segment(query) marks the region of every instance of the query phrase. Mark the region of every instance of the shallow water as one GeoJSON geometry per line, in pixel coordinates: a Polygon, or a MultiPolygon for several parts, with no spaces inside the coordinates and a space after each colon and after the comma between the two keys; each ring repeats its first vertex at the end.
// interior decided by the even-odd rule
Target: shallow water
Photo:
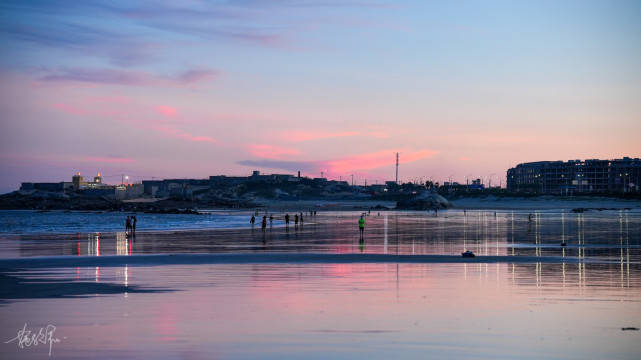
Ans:
{"type": "MultiPolygon", "coordinates": [[[[423,212],[387,212],[368,216],[364,241],[359,241],[356,223],[359,213],[322,213],[298,227],[244,230],[232,229],[142,233],[134,239],[119,233],[5,236],[0,240],[2,287],[0,339],[10,340],[27,323],[30,329],[55,324],[55,336],[62,341],[52,345],[52,358],[77,359],[147,358],[170,359],[239,359],[414,358],[637,359],[641,356],[641,331],[622,331],[624,327],[641,328],[641,214],[637,211],[569,212],[551,211],[531,212],[494,211],[443,211],[436,215],[423,212]],[[432,263],[348,262],[331,254],[454,255],[469,249],[481,256],[499,256],[494,263],[443,263],[437,256],[432,263]],[[146,261],[150,254],[196,253],[242,255],[249,259],[232,263],[166,264],[146,261]],[[252,262],[255,256],[278,257],[278,253],[295,254],[292,259],[312,253],[331,259],[330,263],[279,260],[275,263],[252,262]],[[29,268],[28,264],[49,259],[14,259],[20,257],[72,255],[55,268],[29,268]],[[98,259],[109,261],[76,267],[65,266],[74,259],[98,259]]],[[[48,346],[19,349],[15,343],[0,344],[0,358],[47,358],[48,346]]],[[[180,255],[181,259],[201,255],[180,255]]]]}
{"type": "Polygon", "coordinates": [[[137,231],[150,231],[225,228],[240,228],[249,226],[249,216],[244,213],[225,211],[205,211],[202,215],[184,214],[165,214],[91,211],[65,211],[59,210],[43,211],[21,210],[0,210],[0,234],[47,234],[112,232],[124,230],[126,216],[135,215],[137,219],[137,231]]]}
{"type": "MultiPolygon", "coordinates": [[[[438,216],[424,212],[392,212],[372,213],[367,219],[364,242],[359,241],[357,219],[360,212],[319,213],[317,217],[307,218],[304,226],[275,226],[262,232],[259,227],[244,230],[224,229],[205,231],[158,232],[140,233],[135,238],[127,238],[124,233],[82,233],[63,235],[33,235],[5,236],[0,239],[0,257],[76,255],[123,255],[171,253],[264,252],[304,252],[456,255],[468,249],[478,255],[549,256],[591,258],[619,261],[641,262],[641,211],[612,211],[577,213],[550,210],[531,212],[533,221],[529,221],[529,211],[468,211],[452,210],[439,212],[438,216]]],[[[236,215],[232,216],[248,220],[248,215],[236,215]]]]}

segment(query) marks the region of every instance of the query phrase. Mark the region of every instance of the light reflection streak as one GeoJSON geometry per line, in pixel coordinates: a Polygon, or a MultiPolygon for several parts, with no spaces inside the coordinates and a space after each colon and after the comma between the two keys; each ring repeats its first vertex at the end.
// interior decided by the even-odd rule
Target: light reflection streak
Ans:
{"type": "Polygon", "coordinates": [[[384,225],[384,254],[387,254],[388,252],[388,215],[389,214],[385,213],[383,221],[384,225]]]}
{"type": "Polygon", "coordinates": [[[467,219],[466,215],[464,215],[463,234],[463,250],[464,252],[467,251],[467,247],[466,243],[467,239],[467,219]]]}
{"type": "Polygon", "coordinates": [[[119,255],[125,255],[125,256],[130,254],[129,247],[129,239],[127,239],[126,234],[123,232],[117,232],[116,235],[116,254],[119,255]]]}
{"type": "Polygon", "coordinates": [[[626,212],[625,220],[626,224],[626,262],[627,268],[626,272],[627,278],[627,286],[629,289],[630,285],[630,257],[629,236],[629,222],[628,213],[626,212]]]}
{"type": "Polygon", "coordinates": [[[621,287],[624,287],[624,282],[625,278],[624,271],[624,259],[623,238],[623,221],[622,210],[620,210],[619,213],[619,233],[620,255],[620,277],[621,287]]]}
{"type": "Polygon", "coordinates": [[[87,250],[87,255],[100,256],[100,233],[95,233],[93,234],[88,234],[88,238],[87,243],[88,243],[87,250]]]}
{"type": "Polygon", "coordinates": [[[513,257],[515,255],[514,240],[514,213],[512,210],[511,223],[511,251],[513,257]]]}

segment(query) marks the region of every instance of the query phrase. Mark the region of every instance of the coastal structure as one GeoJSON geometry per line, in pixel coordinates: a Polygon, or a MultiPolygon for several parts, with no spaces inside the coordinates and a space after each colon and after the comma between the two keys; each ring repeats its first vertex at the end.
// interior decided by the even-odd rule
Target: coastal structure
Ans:
{"type": "Polygon", "coordinates": [[[569,195],[577,193],[639,193],[641,189],[639,182],[641,178],[641,159],[625,157],[621,159],[605,160],[596,159],[560,161],[542,161],[519,164],[515,167],[507,170],[507,191],[514,192],[544,194],[554,194],[569,195]]]}

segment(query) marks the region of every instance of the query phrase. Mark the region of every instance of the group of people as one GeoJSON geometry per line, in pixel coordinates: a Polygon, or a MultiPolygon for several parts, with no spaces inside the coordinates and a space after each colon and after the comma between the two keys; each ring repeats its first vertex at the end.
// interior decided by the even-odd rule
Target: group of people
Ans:
{"type": "MultiPolygon", "coordinates": [[[[305,222],[303,212],[295,213],[293,218],[295,229],[300,225],[302,226],[305,222]]],[[[261,228],[264,231],[267,227],[267,221],[269,221],[270,228],[272,227],[274,218],[273,214],[268,215],[270,216],[265,215],[262,217],[261,228]]],[[[283,218],[287,229],[289,228],[291,218],[289,213],[286,213],[283,218]]],[[[256,222],[256,216],[259,216],[257,211],[250,217],[250,223],[253,229],[256,222]]],[[[317,211],[313,210],[309,210],[309,216],[312,217],[317,215],[317,211]]]]}
{"type": "MultiPolygon", "coordinates": [[[[358,218],[358,225],[359,229],[360,239],[362,241],[364,240],[365,220],[365,212],[358,218]]],[[[267,226],[267,222],[269,219],[269,225],[271,229],[274,218],[273,214],[268,215],[270,216],[264,215],[262,218],[261,224],[261,228],[264,232],[267,226]]],[[[299,225],[303,226],[304,220],[303,212],[298,213],[294,214],[294,225],[297,229],[299,225]]],[[[256,217],[258,214],[258,210],[250,217],[250,223],[253,229],[256,222],[256,217]]],[[[291,218],[288,212],[284,216],[284,218],[286,229],[289,229],[290,221],[291,218]]],[[[316,216],[317,212],[310,210],[309,213],[310,216],[316,216]]],[[[371,212],[371,209],[367,214],[368,216],[371,212]]]]}
{"type": "MultiPolygon", "coordinates": [[[[268,219],[266,215],[265,214],[262,218],[261,227],[263,231],[266,230],[267,225],[267,221],[269,218],[269,222],[270,228],[272,227],[273,219],[274,219],[273,215],[270,215],[268,219]]],[[[253,227],[256,221],[256,215],[252,215],[250,222],[251,226],[253,227]]]]}
{"type": "Polygon", "coordinates": [[[135,235],[137,220],[136,216],[127,216],[125,224],[126,231],[125,232],[126,236],[135,236],[135,235]]]}

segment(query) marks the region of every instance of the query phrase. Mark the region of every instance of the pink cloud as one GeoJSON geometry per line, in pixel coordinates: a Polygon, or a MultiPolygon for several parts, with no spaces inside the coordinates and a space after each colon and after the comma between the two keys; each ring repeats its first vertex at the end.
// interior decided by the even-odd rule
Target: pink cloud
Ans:
{"type": "MultiPolygon", "coordinates": [[[[326,162],[327,167],[330,172],[341,173],[351,172],[355,170],[367,170],[395,164],[395,151],[388,150],[371,153],[356,155],[334,160],[331,160],[326,162]]],[[[435,155],[439,152],[431,150],[425,149],[424,150],[414,151],[401,151],[400,163],[407,163],[430,157],[435,155]]]]}
{"type": "Polygon", "coordinates": [[[52,105],[52,107],[61,111],[68,114],[75,115],[86,115],[88,112],[85,110],[75,106],[69,104],[61,103],[57,103],[52,105]]]}
{"type": "Polygon", "coordinates": [[[296,149],[262,144],[258,144],[254,145],[250,145],[248,151],[253,155],[261,158],[270,159],[280,159],[284,156],[291,155],[296,155],[300,154],[300,151],[296,149]]]}
{"type": "Polygon", "coordinates": [[[281,137],[285,140],[293,142],[301,142],[324,139],[342,137],[356,136],[360,134],[354,131],[336,132],[310,131],[287,131],[282,133],[281,132],[281,137]]]}
{"type": "Polygon", "coordinates": [[[176,116],[177,112],[176,108],[174,108],[169,106],[161,105],[160,105],[155,108],[156,112],[160,114],[168,117],[172,117],[176,116]]]}

